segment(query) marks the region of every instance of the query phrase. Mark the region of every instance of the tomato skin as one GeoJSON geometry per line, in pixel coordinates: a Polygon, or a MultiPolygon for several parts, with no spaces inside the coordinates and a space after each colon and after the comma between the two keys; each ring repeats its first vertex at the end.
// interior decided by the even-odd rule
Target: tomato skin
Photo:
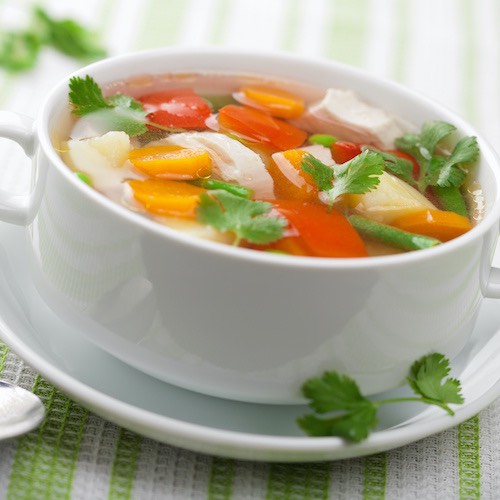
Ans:
{"type": "Polygon", "coordinates": [[[223,107],[219,110],[218,121],[222,131],[235,133],[244,137],[250,140],[267,144],[278,150],[294,149],[302,145],[308,136],[306,132],[280,119],[268,115],[259,110],[244,106],[234,105],[230,104],[223,107]]]}
{"type": "Polygon", "coordinates": [[[351,160],[362,152],[361,145],[357,143],[345,141],[337,141],[330,145],[333,160],[338,164],[341,164],[351,160]]]}
{"type": "Polygon", "coordinates": [[[284,238],[271,246],[272,249],[288,251],[292,248],[296,248],[293,254],[323,257],[349,258],[369,256],[363,241],[344,215],[338,211],[325,205],[291,200],[273,200],[272,203],[278,212],[289,220],[291,235],[284,238]]]}
{"type": "MultiPolygon", "coordinates": [[[[211,113],[211,109],[208,103],[201,97],[196,94],[192,89],[187,88],[185,89],[175,89],[162,91],[142,96],[138,100],[143,104],[144,108],[148,113],[147,117],[150,122],[170,128],[197,129],[203,129],[207,128],[205,122],[211,113]]],[[[150,128],[156,128],[152,124],[150,128]]]]}

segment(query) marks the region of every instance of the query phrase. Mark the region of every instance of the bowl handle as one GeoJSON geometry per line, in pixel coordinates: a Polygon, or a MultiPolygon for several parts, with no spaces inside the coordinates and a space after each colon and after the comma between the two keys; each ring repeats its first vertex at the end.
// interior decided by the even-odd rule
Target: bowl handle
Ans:
{"type": "MultiPolygon", "coordinates": [[[[31,158],[34,156],[36,142],[34,128],[34,120],[23,115],[7,111],[0,111],[0,137],[12,140],[20,145],[23,149],[26,155],[31,158]]],[[[0,220],[21,225],[25,225],[29,223],[33,211],[34,199],[34,191],[27,194],[14,194],[0,188],[0,220]]]]}
{"type": "Polygon", "coordinates": [[[489,274],[484,291],[484,296],[488,298],[500,298],[500,268],[496,267],[492,267],[489,274]]]}

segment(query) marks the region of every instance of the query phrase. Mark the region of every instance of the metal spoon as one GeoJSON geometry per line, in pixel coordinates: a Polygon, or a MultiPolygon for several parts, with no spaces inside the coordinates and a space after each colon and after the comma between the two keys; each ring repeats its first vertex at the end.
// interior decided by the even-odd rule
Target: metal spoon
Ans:
{"type": "Polygon", "coordinates": [[[0,381],[0,440],[14,437],[27,432],[38,426],[43,420],[45,413],[45,407],[39,398],[31,392],[4,381],[0,381]]]}

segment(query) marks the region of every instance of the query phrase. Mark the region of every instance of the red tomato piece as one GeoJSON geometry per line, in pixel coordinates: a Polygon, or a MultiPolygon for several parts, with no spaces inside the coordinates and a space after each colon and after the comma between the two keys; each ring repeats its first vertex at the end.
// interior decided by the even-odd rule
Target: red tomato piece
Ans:
{"type": "Polygon", "coordinates": [[[286,251],[294,247],[298,249],[297,254],[322,257],[363,257],[368,255],[363,241],[344,215],[338,211],[325,205],[289,200],[273,200],[272,202],[278,212],[287,218],[290,224],[291,236],[287,236],[272,246],[274,249],[286,251]],[[297,236],[292,234],[296,232],[297,236]]]}
{"type": "Polygon", "coordinates": [[[306,132],[284,121],[268,115],[258,110],[246,106],[230,105],[226,105],[219,110],[218,120],[221,128],[225,131],[233,132],[250,140],[267,144],[279,150],[295,149],[303,144],[308,136],[306,132]]]}
{"type": "Polygon", "coordinates": [[[333,159],[337,164],[341,164],[351,160],[362,152],[361,148],[361,144],[351,142],[343,141],[335,141],[330,147],[333,159]]]}
{"type": "Polygon", "coordinates": [[[208,103],[201,97],[196,94],[192,89],[185,88],[183,89],[174,89],[157,92],[143,96],[138,99],[144,106],[145,109],[148,113],[147,117],[150,122],[170,128],[197,129],[202,129],[206,128],[205,120],[211,115],[211,109],[208,103]]]}

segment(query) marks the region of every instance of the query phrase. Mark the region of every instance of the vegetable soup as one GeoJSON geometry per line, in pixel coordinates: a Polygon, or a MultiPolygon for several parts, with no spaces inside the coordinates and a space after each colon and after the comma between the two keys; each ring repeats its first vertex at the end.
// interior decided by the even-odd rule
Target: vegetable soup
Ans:
{"type": "Polygon", "coordinates": [[[75,119],[67,141],[61,145],[62,158],[81,180],[114,201],[157,222],[195,236],[226,244],[286,255],[344,258],[398,253],[433,247],[466,233],[482,217],[482,192],[469,175],[479,155],[475,137],[457,137],[453,124],[437,121],[424,123],[420,130],[363,100],[349,89],[336,88],[320,89],[297,83],[257,75],[203,74],[146,75],[100,87],[90,76],[70,80],[69,99],[75,119]]]}

